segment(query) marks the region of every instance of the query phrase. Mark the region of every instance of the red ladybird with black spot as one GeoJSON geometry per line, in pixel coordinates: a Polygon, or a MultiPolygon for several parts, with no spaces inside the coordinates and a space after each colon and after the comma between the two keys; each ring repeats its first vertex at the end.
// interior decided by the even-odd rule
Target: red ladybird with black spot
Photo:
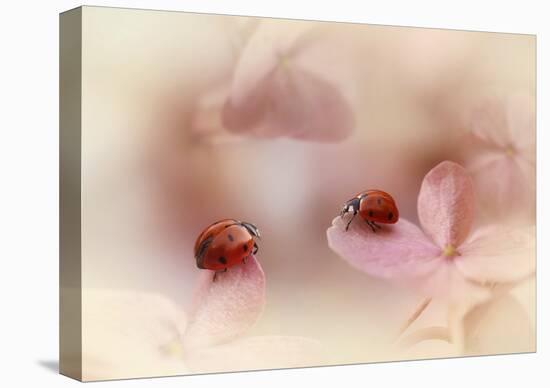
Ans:
{"type": "Polygon", "coordinates": [[[341,213],[341,217],[348,213],[352,213],[352,216],[348,222],[345,229],[347,231],[351,223],[357,214],[369,225],[374,232],[376,232],[375,227],[380,229],[382,227],[377,223],[386,224],[393,224],[397,222],[399,218],[399,212],[395,201],[391,195],[381,190],[368,190],[358,194],[353,198],[347,201],[343,206],[341,213]]]}
{"type": "Polygon", "coordinates": [[[227,269],[240,263],[244,263],[249,256],[256,253],[258,249],[255,239],[260,237],[260,233],[257,227],[253,224],[232,219],[225,219],[214,223],[203,230],[195,242],[194,251],[197,267],[201,269],[207,269],[215,271],[226,271],[227,269]]]}

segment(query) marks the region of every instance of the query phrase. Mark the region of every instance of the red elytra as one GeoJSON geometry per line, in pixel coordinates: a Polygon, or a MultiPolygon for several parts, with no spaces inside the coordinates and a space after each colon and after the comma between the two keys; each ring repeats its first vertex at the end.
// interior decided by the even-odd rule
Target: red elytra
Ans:
{"type": "Polygon", "coordinates": [[[233,219],[225,219],[216,222],[204,229],[198,237],[195,243],[194,251],[197,267],[201,269],[207,269],[217,271],[226,271],[227,269],[240,263],[244,263],[249,256],[256,253],[258,248],[254,238],[261,237],[258,228],[251,223],[238,221],[233,219]]]}
{"type": "Polygon", "coordinates": [[[381,190],[367,190],[358,194],[344,204],[340,214],[342,218],[347,213],[353,213],[345,228],[346,232],[350,224],[357,214],[369,225],[375,233],[377,228],[382,228],[376,223],[389,224],[393,224],[397,222],[399,218],[399,212],[395,201],[391,195],[381,190]]]}

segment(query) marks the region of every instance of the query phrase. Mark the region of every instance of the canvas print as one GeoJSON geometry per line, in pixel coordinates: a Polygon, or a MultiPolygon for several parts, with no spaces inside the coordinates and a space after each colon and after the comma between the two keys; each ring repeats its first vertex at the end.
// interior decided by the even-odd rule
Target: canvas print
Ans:
{"type": "Polygon", "coordinates": [[[535,302],[535,116],[536,38],[531,35],[343,23],[97,7],[83,7],[61,14],[61,373],[83,380],[102,380],[531,352],[536,351],[535,302]]]}

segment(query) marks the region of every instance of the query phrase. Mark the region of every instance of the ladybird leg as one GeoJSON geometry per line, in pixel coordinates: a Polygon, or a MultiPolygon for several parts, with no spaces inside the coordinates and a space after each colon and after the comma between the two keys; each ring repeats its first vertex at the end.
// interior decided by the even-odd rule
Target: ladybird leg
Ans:
{"type": "Polygon", "coordinates": [[[382,227],[374,222],[375,221],[371,221],[372,224],[379,229],[383,228],[382,227]]]}
{"type": "Polygon", "coordinates": [[[357,214],[357,213],[358,212],[354,211],[352,216],[346,226],[345,231],[348,231],[350,225],[353,220],[357,214]]]}
{"type": "Polygon", "coordinates": [[[215,271],[214,274],[213,278],[213,282],[216,281],[218,274],[219,273],[223,273],[227,272],[227,268],[228,267],[224,268],[224,270],[219,271],[215,271]]]}
{"type": "Polygon", "coordinates": [[[364,221],[367,223],[374,233],[376,233],[376,229],[374,228],[373,223],[367,220],[364,221]]]}
{"type": "Polygon", "coordinates": [[[258,251],[258,246],[256,242],[254,242],[254,245],[252,254],[256,254],[258,251]]]}

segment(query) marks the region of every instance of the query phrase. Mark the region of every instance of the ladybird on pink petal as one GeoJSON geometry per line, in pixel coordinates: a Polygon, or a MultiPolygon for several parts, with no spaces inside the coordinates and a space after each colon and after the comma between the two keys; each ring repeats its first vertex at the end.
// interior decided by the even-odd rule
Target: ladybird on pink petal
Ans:
{"type": "Polygon", "coordinates": [[[395,224],[399,219],[399,212],[395,201],[391,195],[381,190],[368,190],[358,194],[353,198],[347,201],[343,206],[341,213],[342,219],[346,213],[353,213],[346,226],[346,231],[348,230],[351,223],[357,214],[358,214],[374,232],[382,227],[376,223],[389,224],[395,224]]]}
{"type": "Polygon", "coordinates": [[[229,268],[244,262],[252,255],[256,253],[258,249],[255,239],[260,237],[260,233],[257,227],[253,224],[232,219],[225,219],[213,223],[202,231],[195,242],[194,251],[197,267],[201,269],[205,269],[217,271],[214,277],[214,281],[218,272],[225,272],[229,268]]]}
{"type": "Polygon", "coordinates": [[[426,174],[418,196],[418,213],[421,228],[403,218],[390,228],[374,233],[363,223],[357,223],[346,230],[346,222],[340,217],[335,218],[327,231],[329,247],[352,266],[370,275],[383,278],[405,280],[432,296],[447,299],[451,303],[469,306],[487,297],[487,289],[483,286],[488,282],[504,282],[512,284],[532,275],[535,269],[534,240],[534,228],[512,225],[506,225],[501,228],[489,227],[472,231],[475,198],[471,181],[467,171],[457,163],[445,161],[436,166],[426,174]]]}

